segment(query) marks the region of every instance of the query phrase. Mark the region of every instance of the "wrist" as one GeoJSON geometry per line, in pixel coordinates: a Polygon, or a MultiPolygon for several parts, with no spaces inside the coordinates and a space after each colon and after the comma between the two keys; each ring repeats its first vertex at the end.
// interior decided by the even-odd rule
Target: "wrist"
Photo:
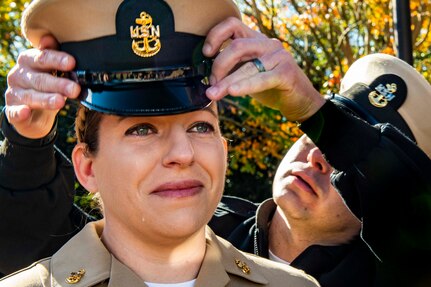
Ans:
{"type": "Polygon", "coordinates": [[[20,134],[9,122],[5,114],[5,106],[0,115],[0,128],[5,138],[7,138],[10,143],[15,144],[26,146],[36,147],[43,146],[50,144],[55,140],[57,133],[57,117],[51,129],[45,137],[39,138],[34,139],[26,137],[20,134]]]}

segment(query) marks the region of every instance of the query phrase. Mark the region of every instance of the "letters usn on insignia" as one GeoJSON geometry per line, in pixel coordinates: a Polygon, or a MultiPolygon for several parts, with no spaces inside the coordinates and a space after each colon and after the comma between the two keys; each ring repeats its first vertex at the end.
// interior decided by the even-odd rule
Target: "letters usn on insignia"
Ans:
{"type": "Polygon", "coordinates": [[[386,84],[386,86],[382,85],[384,84],[379,84],[375,89],[375,91],[370,92],[368,97],[369,101],[372,105],[376,107],[381,108],[385,107],[388,103],[390,101],[394,99],[395,97],[394,93],[397,91],[397,85],[394,83],[390,84],[386,84]]]}
{"type": "Polygon", "coordinates": [[[161,48],[160,35],[160,29],[159,25],[153,25],[153,21],[151,16],[145,12],[140,12],[140,18],[135,18],[135,23],[139,25],[135,26],[130,26],[130,35],[132,40],[132,49],[135,54],[141,57],[151,57],[155,55],[159,52],[161,48]]]}

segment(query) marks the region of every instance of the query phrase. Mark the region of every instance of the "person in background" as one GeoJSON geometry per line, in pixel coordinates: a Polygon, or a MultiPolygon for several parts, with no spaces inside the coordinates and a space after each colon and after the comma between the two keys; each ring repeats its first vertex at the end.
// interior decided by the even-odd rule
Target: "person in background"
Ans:
{"type": "MultiPolygon", "coordinates": [[[[317,93],[284,49],[279,48],[277,41],[271,40],[247,28],[238,21],[230,19],[213,28],[208,37],[208,45],[203,48],[207,53],[216,50],[222,39],[234,37],[232,44],[217,57],[213,66],[213,74],[210,78],[213,87],[206,92],[210,98],[217,99],[229,93],[235,96],[250,93],[259,96],[268,105],[281,109],[289,119],[302,121],[301,127],[307,134],[309,139],[301,139],[298,150],[314,150],[310,140],[314,141],[334,168],[330,181],[341,194],[348,207],[361,222],[351,216],[346,218],[349,227],[344,244],[336,240],[329,242],[324,233],[305,244],[296,248],[297,252],[292,252],[293,247],[287,243],[281,244],[268,236],[268,245],[258,239],[266,237],[260,226],[251,233],[237,231],[231,234],[229,228],[217,228],[221,214],[229,214],[226,207],[231,207],[232,199],[224,198],[210,224],[215,231],[235,242],[234,238],[241,243],[244,249],[251,250],[249,245],[242,243],[253,237],[258,238],[256,242],[262,244],[263,248],[256,247],[252,250],[262,256],[273,254],[272,258],[279,258],[316,273],[321,283],[331,279],[325,286],[342,286],[351,271],[357,271],[358,277],[352,277],[352,282],[367,282],[371,278],[377,287],[401,282],[400,278],[411,283],[425,284],[429,278],[423,276],[427,265],[418,266],[409,261],[409,266],[396,259],[420,258],[426,255],[429,250],[426,240],[420,240],[420,233],[429,228],[429,207],[420,201],[406,202],[422,207],[417,214],[402,214],[403,220],[397,221],[401,198],[388,196],[405,191],[404,186],[409,184],[408,198],[426,197],[429,193],[429,158],[411,141],[391,125],[385,124],[373,128],[351,114],[364,118],[369,112],[360,104],[348,105],[335,96],[310,117],[291,113],[299,110],[307,114],[310,105],[304,104],[303,109],[287,108],[273,99],[282,94],[293,100],[289,104],[302,97],[306,100],[317,93]],[[223,71],[241,61],[251,60],[257,55],[261,62],[252,61],[230,75],[223,71]],[[326,258],[321,256],[308,256],[314,252],[328,251],[330,264],[316,262],[316,258],[326,258]],[[418,222],[414,229],[405,225],[412,217],[418,222]],[[362,241],[352,234],[359,231],[362,222],[362,241]],[[404,236],[398,237],[400,231],[407,232],[410,242],[406,242],[404,236]],[[376,254],[377,262],[365,254],[372,251],[376,254]],[[350,271],[336,273],[343,269],[339,266],[351,266],[350,271]],[[404,273],[388,273],[401,266],[404,273]],[[370,181],[364,184],[363,179],[365,175],[370,181]],[[382,199],[395,204],[382,204],[382,199]],[[397,159],[398,165],[388,164],[397,159]],[[348,253],[350,246],[359,246],[351,249],[352,253],[348,253]],[[353,255],[360,250],[360,258],[353,255]],[[371,262],[369,266],[358,262],[371,262]],[[395,245],[400,253],[393,252],[395,245]],[[410,158],[417,160],[413,166],[410,158]],[[365,243],[371,243],[371,251],[365,243]],[[404,181],[408,176],[412,181],[404,181]],[[255,75],[256,68],[261,72],[255,75]],[[400,152],[399,145],[405,149],[400,152]]],[[[404,97],[416,99],[417,93],[421,94],[420,102],[426,107],[429,100],[424,79],[410,67],[400,77],[412,87],[407,94],[405,89],[404,97]]],[[[286,197],[294,197],[301,188],[292,188],[300,182],[302,186],[311,184],[298,175],[290,175],[291,183],[286,184],[286,197]]],[[[402,72],[403,66],[391,57],[383,62],[385,56],[373,55],[376,59],[370,62],[382,67],[392,62],[402,72]]],[[[355,81],[363,78],[356,76],[354,81],[373,92],[382,91],[379,86],[355,81]]],[[[274,205],[266,203],[260,210],[267,206],[277,211],[278,216],[264,218],[272,225],[272,219],[282,218],[281,207],[275,209],[274,205]]],[[[343,98],[355,98],[364,88],[343,93],[343,98]]],[[[370,65],[366,70],[375,80],[380,74],[372,72],[370,65]]],[[[393,78],[389,78],[388,82],[383,82],[383,86],[393,87],[393,78]]],[[[418,141],[420,147],[426,151],[426,141],[418,141]]],[[[381,123],[392,122],[384,117],[376,121],[381,123]]],[[[344,206],[340,209],[345,216],[349,214],[344,206]]],[[[45,55],[65,55],[48,51],[45,55]]],[[[60,79],[55,86],[61,92],[60,79]]],[[[241,212],[240,217],[247,217],[248,212],[241,212]]],[[[403,94],[401,89],[391,94],[403,94]]],[[[304,205],[304,210],[310,210],[310,206],[304,205]]],[[[283,202],[282,196],[275,202],[283,202]]],[[[253,217],[247,223],[254,224],[253,217]]]]}
{"type": "Polygon", "coordinates": [[[257,205],[241,198],[230,196],[224,196],[209,224],[215,232],[225,238],[235,246],[240,249],[269,259],[296,267],[312,274],[322,286],[373,286],[376,276],[375,271],[377,262],[373,254],[359,236],[361,228],[361,221],[353,215],[343,201],[341,197],[330,181],[330,175],[333,169],[328,163],[321,152],[307,136],[303,135],[288,151],[277,169],[273,183],[272,198],[268,199],[257,205]]]}
{"type": "MultiPolygon", "coordinates": [[[[244,39],[230,46],[231,50],[226,51],[225,57],[213,66],[213,86],[206,92],[214,100],[227,94],[236,95],[244,94],[251,82],[262,85],[264,90],[269,85],[288,87],[283,91],[291,97],[284,98],[285,102],[275,99],[280,91],[274,90],[274,97],[258,97],[262,102],[273,107],[288,106],[300,96],[306,98],[304,106],[290,106],[290,109],[280,108],[288,120],[300,120],[301,128],[323,153],[334,170],[331,176],[331,182],[340,193],[348,207],[362,223],[361,237],[382,264],[377,265],[377,286],[398,286],[403,284],[413,286],[428,286],[431,280],[428,271],[430,267],[426,259],[430,254],[431,207],[429,203],[431,192],[430,134],[429,121],[425,121],[431,102],[429,83],[412,67],[393,57],[379,54],[374,56],[375,62],[368,58],[362,63],[356,63],[362,67],[351,74],[362,89],[343,90],[343,99],[348,99],[348,103],[336,96],[329,99],[312,116],[303,118],[299,115],[309,114],[312,104],[307,96],[314,92],[304,88],[304,76],[294,68],[290,55],[286,55],[281,63],[274,64],[285,52],[276,51],[261,56],[265,69],[259,76],[250,80],[246,78],[246,71],[241,75],[227,75],[220,67],[229,67],[238,60],[252,53],[253,45],[246,45],[254,32],[245,32],[242,24],[233,24],[225,23],[212,30],[212,34],[207,37],[209,45],[204,47],[204,51],[218,46],[217,40],[220,35],[234,35],[241,34],[244,39]],[[416,144],[398,125],[400,117],[405,121],[415,137],[416,144]],[[286,73],[282,80],[275,77],[275,72],[286,67],[286,73]],[[376,107],[375,103],[378,98],[387,104],[376,107]],[[378,124],[374,127],[367,125],[366,121],[378,124]],[[412,112],[421,116],[408,117],[412,112]],[[360,83],[361,75],[364,79],[364,83],[360,83]],[[382,71],[388,74],[383,76],[382,71]]],[[[265,49],[259,45],[256,50],[265,49]]]]}
{"type": "Polygon", "coordinates": [[[359,133],[362,129],[344,120],[328,123],[327,135],[319,131],[317,141],[321,151],[306,134],[292,146],[283,159],[276,173],[273,185],[273,199],[269,199],[257,206],[240,198],[224,198],[210,224],[215,232],[222,235],[239,248],[278,261],[284,261],[305,270],[319,280],[322,286],[400,286],[404,283],[410,286],[428,286],[431,282],[431,276],[427,273],[430,267],[425,260],[431,250],[427,240],[431,224],[430,201],[430,164],[431,144],[426,139],[431,137],[430,121],[425,120],[428,116],[427,107],[431,106],[431,86],[414,68],[396,57],[383,54],[372,54],[356,61],[349,69],[341,83],[341,94],[329,97],[337,106],[381,128],[382,134],[379,145],[386,148],[382,150],[371,141],[370,135],[359,133]],[[334,195],[334,188],[342,194],[343,202],[334,195]],[[426,153],[416,151],[415,140],[426,153]],[[339,168],[334,169],[328,161],[339,168]]]}

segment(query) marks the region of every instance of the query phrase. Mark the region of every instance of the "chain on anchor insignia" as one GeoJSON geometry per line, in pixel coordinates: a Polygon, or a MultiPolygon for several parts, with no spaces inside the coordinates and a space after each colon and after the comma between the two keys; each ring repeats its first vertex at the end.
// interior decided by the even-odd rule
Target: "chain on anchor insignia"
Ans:
{"type": "Polygon", "coordinates": [[[140,12],[140,18],[135,18],[135,23],[139,25],[135,26],[130,26],[130,31],[132,42],[132,49],[135,54],[141,57],[151,57],[155,55],[159,52],[161,48],[160,35],[160,25],[153,25],[153,19],[149,14],[145,12],[140,12]]]}
{"type": "Polygon", "coordinates": [[[395,98],[395,94],[397,90],[397,85],[394,83],[390,84],[385,84],[387,85],[379,84],[376,88],[375,86],[375,91],[370,92],[368,96],[369,100],[372,105],[376,107],[381,108],[385,107],[388,103],[390,101],[394,99],[395,98]]]}

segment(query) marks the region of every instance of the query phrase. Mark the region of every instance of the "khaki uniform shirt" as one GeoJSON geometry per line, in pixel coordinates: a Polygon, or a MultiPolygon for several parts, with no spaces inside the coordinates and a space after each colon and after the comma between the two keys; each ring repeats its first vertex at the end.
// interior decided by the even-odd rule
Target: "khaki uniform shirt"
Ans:
{"type": "MultiPolygon", "coordinates": [[[[117,260],[105,247],[99,238],[104,224],[99,221],[87,224],[83,230],[75,236],[50,258],[45,259],[0,280],[0,287],[36,287],[61,286],[78,287],[91,286],[104,287],[125,286],[123,287],[147,286],[144,281],[126,266],[117,260]],[[85,271],[84,275],[75,274],[75,278],[71,278],[73,272],[78,273],[80,269],[85,271]],[[73,284],[67,282],[67,279],[73,280],[77,282],[73,284]]],[[[315,279],[307,275],[303,271],[259,257],[239,251],[228,242],[216,236],[211,230],[207,227],[206,242],[206,254],[195,283],[195,287],[202,286],[208,287],[225,286],[274,286],[308,287],[319,286],[315,279]]]]}

